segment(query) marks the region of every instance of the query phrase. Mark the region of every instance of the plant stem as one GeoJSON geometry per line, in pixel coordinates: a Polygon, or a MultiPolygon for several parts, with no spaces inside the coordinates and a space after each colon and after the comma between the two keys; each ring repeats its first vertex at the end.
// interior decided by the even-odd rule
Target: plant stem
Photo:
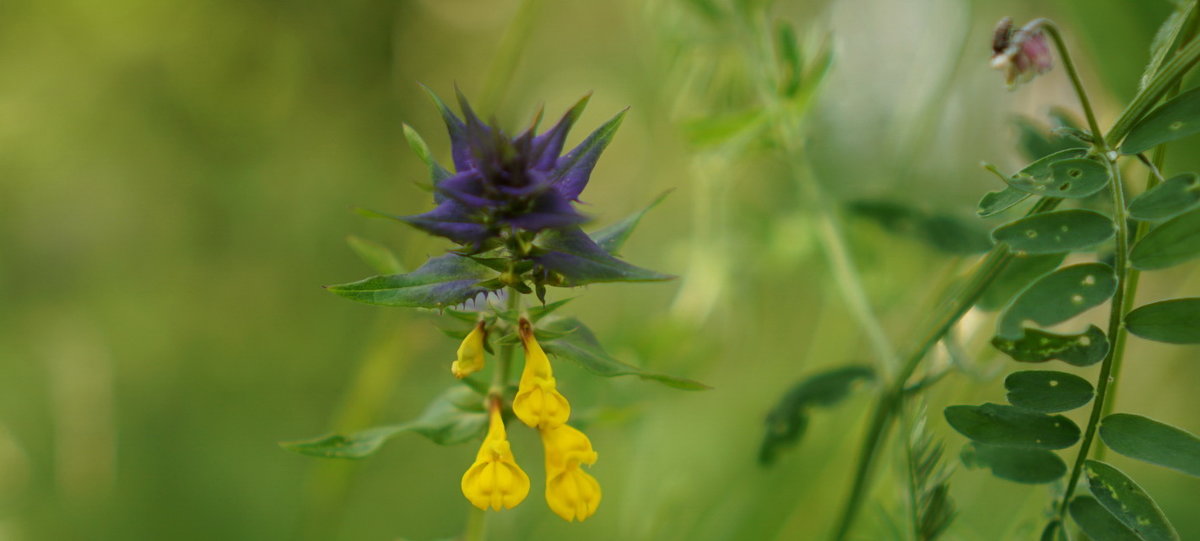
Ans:
{"type": "Polygon", "coordinates": [[[1118,364],[1123,350],[1118,346],[1125,310],[1125,297],[1128,278],[1128,220],[1125,206],[1124,189],[1119,168],[1113,159],[1106,158],[1105,161],[1110,171],[1110,190],[1112,199],[1114,219],[1117,226],[1115,245],[1116,256],[1115,267],[1117,285],[1112,299],[1108,329],[1108,335],[1114,337],[1114,343],[1102,362],[1092,409],[1079,451],[1077,456],[1058,511],[1058,519],[1065,517],[1070,499],[1074,492],[1099,424],[1107,396],[1114,364],[1118,364]]]}
{"type": "Polygon", "coordinates": [[[1107,146],[1100,137],[1101,131],[1077,70],[1058,28],[1051,20],[1043,18],[1039,18],[1027,24],[1022,30],[1031,34],[1039,29],[1045,31],[1054,41],[1065,69],[1071,81],[1084,112],[1093,137],[1097,142],[1097,146],[1105,150],[1107,146]]]}
{"type": "MultiPolygon", "coordinates": [[[[851,492],[841,513],[833,538],[840,541],[846,538],[855,518],[865,499],[866,492],[876,459],[904,396],[905,383],[928,353],[978,300],[987,288],[1012,257],[1007,245],[1001,244],[993,248],[978,265],[968,281],[952,297],[949,305],[934,322],[918,344],[907,357],[896,378],[891,380],[881,396],[874,410],[860,451],[851,492]]],[[[1031,215],[1049,211],[1056,207],[1062,200],[1046,198],[1039,201],[1026,215],[1031,215]]]]}
{"type": "Polygon", "coordinates": [[[486,537],[486,522],[487,514],[485,510],[475,507],[472,504],[468,514],[466,528],[463,537],[463,541],[483,541],[486,537]]]}

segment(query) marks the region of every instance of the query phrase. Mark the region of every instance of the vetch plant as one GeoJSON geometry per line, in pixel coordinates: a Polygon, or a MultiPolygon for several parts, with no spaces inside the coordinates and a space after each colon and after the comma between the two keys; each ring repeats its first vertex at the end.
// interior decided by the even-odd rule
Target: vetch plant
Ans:
{"type": "MultiPolygon", "coordinates": [[[[847,539],[867,496],[890,430],[919,394],[935,385],[945,373],[911,381],[935,345],[948,341],[959,320],[974,307],[999,311],[991,346],[1020,363],[1064,362],[1077,367],[1100,366],[1091,379],[1054,370],[1020,370],[1004,379],[1007,404],[956,405],[944,409],[946,423],[970,440],[960,458],[969,467],[987,467],[997,477],[1021,483],[1058,483],[1052,508],[1041,531],[1043,540],[1070,539],[1069,519],[1092,539],[1179,540],[1165,514],[1135,481],[1103,460],[1106,446],[1122,455],[1200,476],[1200,438],[1170,425],[1131,413],[1113,413],[1128,334],[1155,341],[1178,344],[1200,344],[1200,298],[1165,299],[1134,307],[1141,272],[1177,266],[1200,256],[1200,203],[1195,172],[1163,176],[1167,144],[1200,131],[1200,90],[1179,93],[1183,78],[1200,60],[1196,1],[1180,4],[1158,33],[1139,91],[1110,129],[1103,132],[1057,26],[1042,18],[1014,30],[1011,20],[1001,21],[994,34],[991,63],[1012,87],[1052,68],[1051,43],[1076,93],[1087,122],[1082,129],[1067,123],[1050,136],[1023,126],[1022,145],[1032,162],[1011,175],[987,165],[1004,183],[1003,189],[984,195],[977,210],[981,218],[1025,212],[991,231],[993,248],[953,290],[915,346],[904,353],[897,373],[880,377],[878,395],[863,439],[849,495],[831,537],[847,539]],[[1075,332],[1060,333],[1042,328],[1068,323],[1108,302],[1107,328],[1078,324],[1075,332]],[[1130,201],[1123,166],[1137,162],[1147,169],[1146,188],[1130,201]],[[1060,413],[1091,406],[1083,428],[1060,413]],[[1077,449],[1068,463],[1055,451],[1077,449]]],[[[792,442],[803,429],[810,405],[827,405],[845,394],[853,368],[822,373],[798,385],[771,414],[764,449],[792,442]]],[[[912,497],[912,539],[932,539],[941,533],[953,510],[931,496],[928,500],[912,497]],[[948,510],[939,517],[922,516],[932,500],[948,510]]],[[[910,458],[909,475],[929,468],[910,458]]],[[[934,476],[932,496],[944,485],[945,476],[934,476]]],[[[910,439],[904,443],[911,458],[920,447],[910,439]]]]}
{"type": "MultiPolygon", "coordinates": [[[[427,144],[406,125],[406,139],[430,170],[435,208],[419,215],[390,217],[457,244],[458,248],[429,260],[412,272],[379,276],[326,288],[339,296],[368,304],[435,310],[465,327],[448,333],[461,341],[447,372],[462,383],[451,385],[415,421],[283,444],[285,448],[310,456],[358,459],[372,454],[388,439],[403,432],[416,432],[443,446],[484,438],[474,461],[461,476],[461,491],[477,510],[513,508],[527,498],[533,482],[527,470],[530,458],[515,456],[508,440],[506,422],[514,417],[539,433],[544,449],[544,495],[549,509],[566,521],[583,521],[596,513],[602,499],[601,483],[585,469],[599,457],[586,434],[570,424],[573,407],[554,375],[552,359],[572,361],[594,374],[607,377],[633,375],[689,391],[708,388],[695,381],[651,372],[612,358],[582,321],[555,313],[570,299],[546,303],[549,287],[568,288],[603,282],[662,281],[673,277],[629,264],[615,256],[646,210],[590,234],[580,228],[588,219],[575,208],[597,162],[621,122],[624,111],[606,122],[564,155],[566,137],[589,100],[582,98],[551,128],[538,134],[540,111],[529,127],[515,136],[480,120],[460,92],[461,118],[430,91],[449,132],[454,173],[435,161],[427,144]],[[518,344],[525,355],[520,377],[513,381],[511,364],[518,344]],[[489,384],[476,377],[491,368],[489,384]],[[536,302],[524,302],[526,294],[536,296],[536,302]]],[[[483,538],[482,517],[473,513],[466,536],[469,540],[483,538]]]]}

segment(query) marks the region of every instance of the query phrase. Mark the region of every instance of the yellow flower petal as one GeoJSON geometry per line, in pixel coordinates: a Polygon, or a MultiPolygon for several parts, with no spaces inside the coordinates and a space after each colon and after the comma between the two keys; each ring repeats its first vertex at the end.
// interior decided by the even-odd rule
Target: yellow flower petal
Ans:
{"type": "Polygon", "coordinates": [[[556,383],[549,360],[535,338],[528,320],[522,319],[519,326],[520,335],[525,351],[525,363],[518,390],[513,402],[513,411],[520,420],[528,426],[540,429],[551,429],[566,423],[570,415],[570,404],[562,394],[557,391],[556,383]]]}
{"type": "Polygon", "coordinates": [[[582,464],[593,464],[597,458],[597,454],[593,449],[590,441],[584,433],[567,425],[562,425],[556,428],[541,431],[545,452],[547,479],[546,486],[546,498],[550,509],[566,521],[584,520],[595,513],[602,497],[600,485],[595,478],[581,469],[582,464]]]}
{"type": "Polygon", "coordinates": [[[461,379],[484,368],[485,362],[485,347],[486,333],[485,324],[481,321],[475,327],[464,339],[457,350],[457,358],[451,365],[452,372],[456,378],[461,379]]]}
{"type": "Polygon", "coordinates": [[[498,402],[494,402],[490,408],[490,421],[489,430],[479,451],[475,462],[464,474],[461,481],[461,488],[464,495],[472,504],[481,509],[491,509],[512,508],[524,500],[530,489],[530,480],[517,464],[508,441],[498,402]]]}

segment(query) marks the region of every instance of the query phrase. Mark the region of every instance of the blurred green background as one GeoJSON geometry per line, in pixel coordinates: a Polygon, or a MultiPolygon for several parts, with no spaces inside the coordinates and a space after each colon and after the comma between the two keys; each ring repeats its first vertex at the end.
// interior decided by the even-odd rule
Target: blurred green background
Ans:
{"type": "MultiPolygon", "coordinates": [[[[507,126],[519,127],[543,102],[552,118],[588,90],[596,93],[570,143],[628,104],[632,109],[584,195],[600,226],[637,209],[666,189],[676,191],[640,225],[624,252],[630,262],[682,276],[676,283],[590,286],[566,309],[588,322],[611,352],[627,361],[705,381],[716,390],[688,393],[629,379],[600,380],[564,364],[559,377],[591,424],[604,500],[597,515],[583,524],[563,524],[534,494],[517,509],[490,515],[492,539],[814,539],[827,533],[845,493],[869,394],[816,416],[803,442],[768,470],[755,464],[765,414],[791,383],[818,369],[870,359],[871,352],[836,290],[816,244],[811,218],[778,150],[754,143],[708,146],[689,136],[689,123],[741,110],[746,67],[739,44],[754,43],[726,3],[677,0],[586,2],[496,0],[351,1],[347,2],[0,1],[0,541],[99,539],[442,539],[459,534],[468,509],[458,480],[475,455],[474,445],[441,448],[415,435],[403,435],[362,463],[327,462],[284,452],[275,442],[408,419],[451,381],[447,368],[457,344],[440,334],[436,315],[349,303],[319,289],[372,273],[344,244],[348,233],[383,242],[412,267],[449,246],[398,224],[356,216],[353,206],[409,215],[430,207],[423,166],[403,142],[402,120],[422,133],[440,157],[449,153],[442,126],[417,81],[449,98],[455,83],[507,126]],[[512,70],[495,62],[520,45],[512,70]]],[[[976,198],[999,183],[976,165],[983,159],[1016,168],[1014,114],[1043,119],[1050,106],[1077,107],[1060,69],[1011,94],[987,65],[992,24],[1002,16],[1051,16],[1064,27],[1105,126],[1135,90],[1151,37],[1171,8],[1169,1],[1080,0],[981,2],[930,0],[780,1],[768,8],[817,44],[826,35],[835,60],[805,128],[811,151],[802,157],[835,200],[884,200],[970,219],[976,198]]],[[[867,221],[849,218],[847,231],[869,295],[894,342],[906,347],[944,278],[968,263],[867,221]]],[[[1117,405],[1199,433],[1196,350],[1133,340],[1117,405]]],[[[961,466],[950,484],[961,512],[947,539],[1030,539],[1050,499],[1049,488],[1016,485],[961,466]]],[[[952,375],[930,394],[930,426],[955,456],[964,439],[948,430],[939,412],[945,404],[1002,399],[1001,377],[1014,363],[986,355],[990,315],[972,312],[959,329],[983,376],[952,375]]],[[[1113,456],[1156,497],[1185,539],[1200,539],[1200,481],[1113,456]]],[[[883,476],[858,528],[858,539],[888,539],[888,521],[904,518],[902,489],[883,476]]],[[[1198,275],[1185,268],[1147,275],[1141,300],[1200,293],[1198,275]]],[[[1170,150],[1169,172],[1200,168],[1195,138],[1170,150]]],[[[512,430],[517,456],[540,456],[530,431],[512,430]]]]}

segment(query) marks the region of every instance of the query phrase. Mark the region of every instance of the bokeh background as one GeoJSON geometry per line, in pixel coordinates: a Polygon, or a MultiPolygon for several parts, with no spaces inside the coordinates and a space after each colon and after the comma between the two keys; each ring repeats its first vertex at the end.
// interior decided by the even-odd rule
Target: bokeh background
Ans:
{"type": "MultiPolygon", "coordinates": [[[[428,208],[423,166],[404,143],[400,122],[409,122],[443,158],[449,150],[440,122],[417,82],[449,97],[456,82],[488,114],[515,129],[543,103],[554,116],[587,91],[595,94],[571,142],[625,106],[632,108],[584,197],[600,226],[639,208],[664,190],[676,190],[642,224],[624,251],[629,261],[683,277],[666,284],[595,285],[579,292],[567,310],[587,321],[614,355],[637,364],[706,381],[715,390],[688,393],[630,379],[600,380],[564,364],[559,376],[590,423],[605,498],[598,514],[584,524],[564,524],[533,495],[519,508],[491,516],[492,539],[772,540],[818,538],[828,532],[845,492],[870,393],[815,415],[803,441],[768,469],[755,463],[765,414],[790,384],[821,368],[870,361],[871,352],[835,287],[789,163],[801,160],[837,206],[868,199],[971,220],[976,198],[999,183],[977,165],[987,159],[1010,171],[1020,165],[1013,117],[1043,119],[1052,106],[1077,109],[1061,69],[1011,93],[987,66],[992,24],[1002,16],[1055,18],[1064,28],[1105,126],[1134,92],[1155,28],[1173,7],[1167,1],[1083,0],[976,2],[960,0],[731,2],[691,0],[441,0],[324,2],[9,0],[0,3],[0,540],[443,539],[459,535],[469,507],[458,488],[475,446],[439,447],[415,435],[401,435],[365,462],[330,462],[287,453],[276,442],[411,418],[450,381],[447,366],[457,344],[439,333],[437,315],[349,303],[319,288],[372,273],[344,243],[348,233],[387,244],[411,267],[449,247],[399,224],[357,216],[356,205],[404,215],[428,208]],[[746,45],[755,43],[734,3],[793,22],[809,54],[827,45],[834,62],[804,125],[808,151],[794,156],[753,140],[716,144],[696,137],[695,122],[739,112],[745,106],[746,45]]],[[[905,346],[942,283],[971,262],[896,229],[848,213],[846,231],[870,298],[894,343],[905,346]]],[[[1117,407],[1200,432],[1197,350],[1132,340],[1117,407]]],[[[1050,489],[1017,485],[960,466],[950,486],[960,512],[947,539],[1029,539],[1042,522],[1050,489]]],[[[972,312],[959,328],[977,373],[951,375],[929,394],[930,429],[946,441],[952,460],[963,442],[941,419],[943,405],[1002,399],[1001,375],[1015,367],[985,347],[991,316],[972,312]]],[[[1200,480],[1114,457],[1156,497],[1185,539],[1200,539],[1200,480]]],[[[904,518],[902,486],[883,478],[863,514],[858,539],[889,539],[889,522],[904,518]]],[[[1200,293],[1197,275],[1186,268],[1147,274],[1142,300],[1200,293]]],[[[1200,167],[1194,138],[1171,149],[1168,171],[1200,167]]],[[[540,456],[530,431],[512,430],[517,456],[540,456]]]]}

